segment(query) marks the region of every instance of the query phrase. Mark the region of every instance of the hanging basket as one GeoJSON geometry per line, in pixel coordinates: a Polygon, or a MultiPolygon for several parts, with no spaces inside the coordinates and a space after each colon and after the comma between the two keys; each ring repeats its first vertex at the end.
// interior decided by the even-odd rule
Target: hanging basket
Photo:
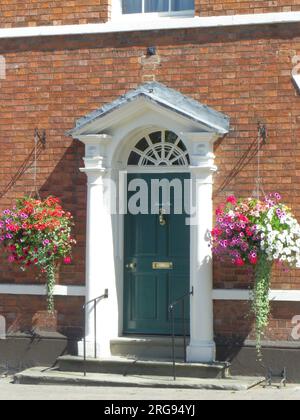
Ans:
{"type": "Polygon", "coordinates": [[[72,248],[76,242],[72,236],[73,218],[71,214],[63,210],[59,199],[51,196],[44,200],[39,200],[27,197],[18,200],[16,206],[11,209],[5,209],[0,217],[0,243],[3,247],[7,258],[10,263],[17,264],[23,272],[29,267],[33,266],[39,269],[46,277],[48,302],[47,307],[49,314],[54,313],[54,290],[56,282],[58,270],[60,263],[70,264],[72,248]]]}
{"type": "Polygon", "coordinates": [[[215,227],[212,231],[212,250],[215,257],[222,261],[229,257],[233,265],[238,267],[247,266],[254,267],[255,277],[255,282],[252,299],[252,311],[255,315],[257,350],[259,358],[261,359],[261,341],[269,322],[270,310],[269,293],[270,289],[272,265],[276,262],[285,267],[294,268],[300,266],[300,226],[288,207],[281,203],[281,196],[277,193],[266,196],[264,201],[254,198],[238,200],[233,196],[228,197],[225,204],[219,207],[216,212],[217,219],[215,227]]]}

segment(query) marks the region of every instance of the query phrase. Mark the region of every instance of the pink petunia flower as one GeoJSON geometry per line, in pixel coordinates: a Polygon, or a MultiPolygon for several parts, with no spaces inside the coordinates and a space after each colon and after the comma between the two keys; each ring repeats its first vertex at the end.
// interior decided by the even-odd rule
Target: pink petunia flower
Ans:
{"type": "Polygon", "coordinates": [[[226,201],[227,203],[231,203],[231,204],[235,205],[237,204],[237,200],[235,196],[231,195],[233,196],[229,196],[226,201]]]}

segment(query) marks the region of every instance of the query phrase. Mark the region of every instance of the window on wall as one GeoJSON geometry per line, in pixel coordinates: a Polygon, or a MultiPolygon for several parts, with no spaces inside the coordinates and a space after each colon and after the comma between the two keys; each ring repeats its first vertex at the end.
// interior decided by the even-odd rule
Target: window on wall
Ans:
{"type": "Polygon", "coordinates": [[[194,13],[194,0],[122,0],[122,15],[143,14],[155,13],[159,14],[172,15],[190,15],[194,13]]]}

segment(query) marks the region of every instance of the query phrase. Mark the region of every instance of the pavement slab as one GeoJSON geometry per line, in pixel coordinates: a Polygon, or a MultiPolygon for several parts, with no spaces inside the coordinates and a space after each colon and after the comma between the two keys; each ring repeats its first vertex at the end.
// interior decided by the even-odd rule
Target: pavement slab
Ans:
{"type": "Polygon", "coordinates": [[[0,401],[28,400],[30,401],[41,400],[45,400],[49,401],[56,400],[92,400],[115,401],[119,400],[128,401],[168,401],[173,402],[185,400],[195,401],[218,400],[277,400],[300,400],[300,385],[289,384],[286,388],[278,389],[275,387],[265,388],[258,386],[246,391],[224,391],[189,389],[147,388],[123,387],[89,387],[62,385],[17,385],[13,384],[13,377],[0,379],[0,401]]]}

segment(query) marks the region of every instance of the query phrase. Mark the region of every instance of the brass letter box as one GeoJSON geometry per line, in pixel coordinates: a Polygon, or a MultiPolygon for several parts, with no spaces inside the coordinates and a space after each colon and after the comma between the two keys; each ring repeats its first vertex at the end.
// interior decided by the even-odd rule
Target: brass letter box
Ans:
{"type": "Polygon", "coordinates": [[[172,270],[173,268],[173,263],[171,262],[153,262],[152,265],[153,270],[172,270]]]}

